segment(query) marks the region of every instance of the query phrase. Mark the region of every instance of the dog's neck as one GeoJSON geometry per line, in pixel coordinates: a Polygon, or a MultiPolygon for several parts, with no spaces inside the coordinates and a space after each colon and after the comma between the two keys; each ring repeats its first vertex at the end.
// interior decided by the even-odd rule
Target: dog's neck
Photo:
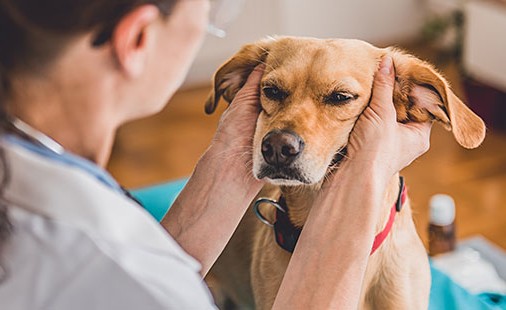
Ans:
{"type": "MultiPolygon", "coordinates": [[[[288,207],[290,220],[295,227],[303,227],[309,213],[318,193],[321,189],[322,183],[318,183],[318,184],[306,186],[281,186],[280,188],[281,194],[285,199],[287,207],[288,207]]],[[[389,217],[392,206],[396,201],[399,194],[399,175],[397,172],[388,183],[384,197],[382,201],[380,213],[376,227],[376,232],[382,231],[389,217]]]]}

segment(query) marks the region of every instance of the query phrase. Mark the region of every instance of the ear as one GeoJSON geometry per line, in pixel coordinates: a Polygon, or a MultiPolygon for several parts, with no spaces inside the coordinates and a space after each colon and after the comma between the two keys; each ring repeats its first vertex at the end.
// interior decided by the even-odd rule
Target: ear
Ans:
{"type": "Polygon", "coordinates": [[[249,44],[244,46],[231,58],[222,65],[214,75],[213,79],[212,88],[205,105],[205,110],[208,115],[214,112],[217,106],[221,96],[229,103],[231,102],[239,90],[245,83],[249,75],[257,65],[265,61],[268,55],[270,46],[273,41],[271,40],[264,40],[256,43],[249,44]]]}
{"type": "Polygon", "coordinates": [[[452,131],[457,142],[465,148],[476,148],[481,144],[485,136],[486,128],[483,120],[470,110],[451,90],[447,81],[429,64],[417,58],[394,49],[390,49],[386,52],[392,56],[396,72],[396,81],[394,91],[394,103],[396,107],[398,121],[403,122],[413,121],[422,122],[437,120],[448,130],[452,131]]]}
{"type": "Polygon", "coordinates": [[[113,31],[111,39],[113,53],[116,58],[118,64],[123,71],[130,76],[135,77],[142,73],[147,57],[148,28],[158,20],[159,16],[159,11],[157,7],[153,5],[142,5],[131,11],[120,20],[113,31]]]}

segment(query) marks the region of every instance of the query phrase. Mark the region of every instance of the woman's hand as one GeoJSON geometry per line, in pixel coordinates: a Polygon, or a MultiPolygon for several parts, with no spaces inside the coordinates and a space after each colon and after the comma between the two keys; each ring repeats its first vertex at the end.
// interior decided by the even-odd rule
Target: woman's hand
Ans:
{"type": "Polygon", "coordinates": [[[402,169],[428,150],[430,143],[429,138],[432,123],[413,123],[401,124],[396,121],[396,111],[392,100],[395,80],[395,70],[390,56],[385,56],[375,77],[372,98],[369,105],[358,120],[350,136],[348,147],[349,161],[355,161],[364,167],[372,165],[382,170],[388,178],[402,169]]]}
{"type": "Polygon", "coordinates": [[[265,65],[260,65],[254,69],[248,78],[245,84],[238,92],[230,105],[221,117],[218,128],[213,140],[209,151],[217,156],[221,156],[228,162],[232,161],[236,166],[247,169],[243,172],[253,177],[252,172],[252,152],[253,138],[256,126],[256,121],[261,110],[259,100],[260,91],[259,86],[265,65]]]}
{"type": "Polygon", "coordinates": [[[162,224],[182,247],[202,264],[201,274],[205,275],[222,251],[232,235],[252,200],[261,189],[263,182],[255,179],[252,172],[252,141],[260,108],[259,101],[259,84],[264,68],[260,65],[252,72],[247,81],[222,116],[217,131],[210,147],[199,161],[188,183],[162,221],[162,224]]]}
{"type": "Polygon", "coordinates": [[[390,57],[385,57],[375,78],[372,98],[370,104],[358,120],[351,134],[348,145],[348,158],[324,185],[312,207],[299,240],[284,277],[273,307],[275,309],[293,308],[298,309],[314,308],[319,309],[355,309],[359,306],[360,294],[376,228],[379,221],[387,184],[394,174],[406,166],[428,149],[431,124],[399,124],[396,120],[396,113],[392,100],[395,75],[390,57]],[[300,281],[300,276],[304,274],[304,281],[300,281]]]}

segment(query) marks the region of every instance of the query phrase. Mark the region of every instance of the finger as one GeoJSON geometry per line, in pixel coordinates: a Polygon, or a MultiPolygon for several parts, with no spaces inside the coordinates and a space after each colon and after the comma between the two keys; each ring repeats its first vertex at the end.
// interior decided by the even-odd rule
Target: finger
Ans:
{"type": "Polygon", "coordinates": [[[255,85],[258,85],[260,82],[262,76],[266,67],[266,65],[265,64],[261,64],[256,66],[248,78],[248,80],[246,83],[247,85],[249,81],[255,85]]]}
{"type": "Polygon", "coordinates": [[[409,129],[407,130],[415,131],[417,130],[424,133],[430,133],[432,126],[433,122],[431,121],[427,122],[411,122],[403,124],[399,124],[400,126],[409,129]]]}
{"type": "Polygon", "coordinates": [[[420,154],[424,153],[429,150],[430,144],[430,135],[433,122],[413,123],[401,124],[399,126],[403,129],[403,133],[406,138],[408,145],[411,145],[411,147],[416,147],[420,154]]]}
{"type": "Polygon", "coordinates": [[[373,88],[372,98],[370,103],[370,107],[381,117],[386,117],[391,118],[396,116],[396,112],[392,102],[395,79],[395,71],[393,65],[393,59],[389,56],[384,56],[382,60],[378,71],[375,76],[373,88]]]}
{"type": "MultiPolygon", "coordinates": [[[[243,87],[239,91],[236,95],[236,98],[242,98],[251,96],[257,98],[259,94],[259,87],[262,76],[266,66],[262,64],[255,67],[248,77],[243,87]]],[[[248,101],[246,100],[233,100],[236,101],[248,101]]]]}

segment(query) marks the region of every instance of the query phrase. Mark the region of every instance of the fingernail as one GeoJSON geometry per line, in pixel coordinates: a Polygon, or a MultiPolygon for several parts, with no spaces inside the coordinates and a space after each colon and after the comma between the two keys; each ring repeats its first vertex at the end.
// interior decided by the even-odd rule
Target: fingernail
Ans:
{"type": "Polygon", "coordinates": [[[393,61],[391,57],[389,56],[385,56],[382,61],[380,65],[380,71],[381,73],[386,75],[390,75],[392,71],[392,67],[393,61]]]}

